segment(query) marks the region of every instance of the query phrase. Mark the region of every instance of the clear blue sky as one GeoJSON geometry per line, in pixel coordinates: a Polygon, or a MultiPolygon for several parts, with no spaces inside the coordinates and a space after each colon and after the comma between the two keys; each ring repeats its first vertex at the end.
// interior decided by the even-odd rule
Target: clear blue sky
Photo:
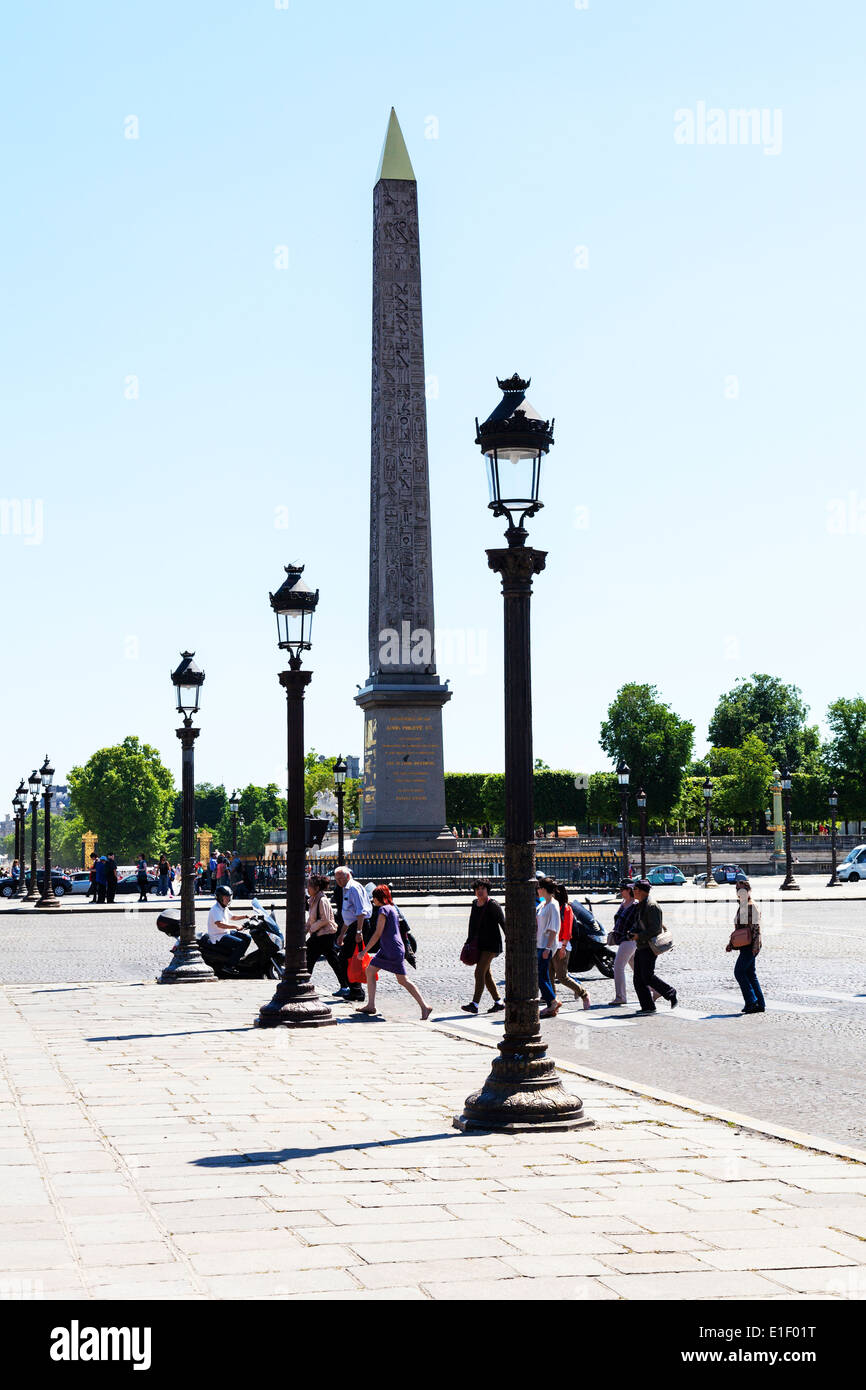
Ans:
{"type": "Polygon", "coordinates": [[[550,553],[534,599],[536,753],[553,765],[588,771],[606,764],[596,739],[608,702],[625,680],[649,680],[697,726],[699,752],[716,697],[740,675],[763,669],[800,685],[816,719],[835,695],[863,690],[866,485],[863,457],[864,192],[862,138],[864,11],[852,1],[731,0],[722,6],[683,0],[546,0],[532,7],[510,0],[309,4],[212,0],[205,5],[91,3],[15,10],[6,16],[2,82],[3,498],[42,500],[45,538],[0,535],[5,623],[0,805],[48,750],[59,773],[130,732],[155,744],[180,776],[169,674],[182,647],[193,648],[207,673],[196,768],[199,780],[284,782],[284,707],[269,594],[294,556],[321,591],[307,713],[308,742],[324,752],[361,752],[362,718],[351,698],[366,676],[372,186],[390,105],[397,108],[420,187],[427,373],[439,383],[428,405],[439,667],[455,694],[445,713],[446,766],[457,771],[502,767],[501,597],[483,550],[498,543],[472,423],[496,404],[495,374],[531,373],[533,404],[558,422],[533,542],[550,553]],[[700,107],[781,111],[781,148],[676,143],[674,113],[700,107]],[[288,269],[274,268],[276,246],[288,246],[288,269]],[[138,117],[139,139],[124,138],[127,117],[138,117]]]}

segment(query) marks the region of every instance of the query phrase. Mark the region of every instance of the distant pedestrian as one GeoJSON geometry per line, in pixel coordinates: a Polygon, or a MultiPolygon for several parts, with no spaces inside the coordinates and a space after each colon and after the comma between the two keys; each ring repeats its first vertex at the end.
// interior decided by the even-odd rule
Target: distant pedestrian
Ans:
{"type": "Polygon", "coordinates": [[[169,895],[173,897],[174,895],[174,884],[178,875],[175,865],[170,865],[168,879],[169,879],[168,886],[169,895]]]}
{"type": "Polygon", "coordinates": [[[571,977],[568,971],[569,944],[573,933],[574,914],[564,885],[557,884],[553,895],[560,909],[560,927],[557,945],[550,959],[550,983],[555,995],[557,983],[562,984],[571,990],[575,998],[582,998],[584,1010],[590,1008],[590,995],[582,984],[571,977]]]}
{"type": "Polygon", "coordinates": [[[16,893],[18,889],[21,873],[20,867],[18,859],[14,859],[11,868],[11,875],[13,882],[13,893],[16,893]]]}
{"type": "Polygon", "coordinates": [[[405,951],[399,927],[399,917],[387,885],[380,884],[373,891],[371,904],[379,910],[374,931],[367,948],[375,953],[366,971],[368,1003],[357,1012],[369,1015],[378,1013],[375,1004],[378,970],[384,970],[394,975],[399,984],[409,993],[419,1006],[422,1021],[426,1021],[432,1012],[432,1007],[427,1004],[417,987],[407,977],[405,951]]]}
{"type": "Polygon", "coordinates": [[[347,977],[336,950],[337,927],[332,904],[327,894],[329,880],[326,876],[312,875],[309,886],[310,900],[307,921],[307,940],[306,951],[308,972],[311,976],[315,965],[320,958],[326,959],[337,979],[339,992],[348,985],[347,977]]]}
{"type": "Polygon", "coordinates": [[[97,896],[97,902],[103,905],[106,901],[107,875],[107,861],[105,856],[100,856],[95,863],[94,874],[97,896]]]}
{"type": "Polygon", "coordinates": [[[144,852],[141,852],[139,858],[137,866],[137,882],[139,890],[139,902],[147,902],[148,880],[148,867],[146,858],[144,852]]]}
{"type": "Polygon", "coordinates": [[[647,878],[638,878],[634,884],[634,893],[637,905],[635,911],[628,924],[629,932],[636,942],[636,949],[634,957],[634,981],[641,1014],[656,1013],[652,990],[670,1002],[671,1008],[675,1008],[678,1002],[676,990],[656,975],[656,955],[649,943],[664,931],[663,916],[661,909],[655,901],[650,898],[650,884],[647,878]]]}
{"type": "Polygon", "coordinates": [[[113,903],[115,899],[118,877],[116,857],[114,852],[110,852],[106,860],[106,903],[113,903]]]}
{"type": "Polygon", "coordinates": [[[540,900],[536,909],[537,925],[537,956],[539,989],[546,1007],[540,1011],[539,1017],[554,1017],[559,1010],[560,1006],[551,987],[549,963],[552,955],[557,947],[561,922],[561,916],[559,906],[553,896],[556,885],[550,878],[543,878],[538,881],[540,900]]]}
{"type": "Polygon", "coordinates": [[[636,948],[635,940],[629,936],[628,923],[634,915],[637,906],[632,881],[624,880],[619,884],[620,905],[615,914],[613,928],[608,941],[608,945],[617,947],[614,963],[615,996],[611,1004],[619,1006],[627,1004],[627,980],[626,969],[632,963],[636,948]]]}
{"type": "Polygon", "coordinates": [[[496,899],[490,896],[491,882],[487,879],[478,879],[472,884],[476,899],[471,907],[466,943],[474,942],[477,950],[477,960],[475,966],[474,994],[472,1002],[461,1006],[462,1010],[476,1015],[485,987],[491,996],[493,1002],[487,1012],[492,1013],[503,1010],[504,1006],[491,972],[491,964],[502,951],[502,929],[504,925],[504,914],[501,906],[496,899]]]}
{"type": "Polygon", "coordinates": [[[158,877],[157,894],[161,896],[167,895],[169,891],[170,864],[164,852],[159,857],[157,875],[158,877]]]}
{"type": "Polygon", "coordinates": [[[765,1001],[756,973],[756,958],[761,949],[760,912],[751,896],[751,887],[748,880],[740,880],[736,886],[738,904],[734,920],[734,930],[726,947],[727,952],[736,952],[737,958],[734,967],[734,974],[741,989],[744,1000],[743,1014],[765,1012],[765,1001]]]}
{"type": "Polygon", "coordinates": [[[207,890],[214,893],[216,884],[217,860],[215,854],[211,851],[208,862],[208,873],[207,890]]]}
{"type": "MultiPolygon", "coordinates": [[[[347,866],[339,866],[335,871],[335,880],[342,894],[339,911],[342,921],[336,944],[340,954],[341,965],[348,981],[348,963],[355,951],[356,943],[364,944],[363,929],[372,912],[372,905],[366,889],[356,881],[347,866]]],[[[365,998],[363,988],[360,984],[347,983],[343,992],[348,998],[363,1002],[365,998]]]]}

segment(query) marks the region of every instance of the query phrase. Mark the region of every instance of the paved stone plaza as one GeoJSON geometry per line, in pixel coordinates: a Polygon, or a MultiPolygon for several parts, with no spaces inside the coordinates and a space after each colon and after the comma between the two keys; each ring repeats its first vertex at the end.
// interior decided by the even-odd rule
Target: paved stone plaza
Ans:
{"type": "Polygon", "coordinates": [[[780,1142],[686,1110],[570,1076],[596,1126],[576,1132],[502,1137],[460,1135],[451,1120],[490,1066],[491,1048],[420,1022],[367,1023],[338,1002],[339,1025],[306,1032],[254,1030],[249,1024],[263,993],[259,985],[165,987],[98,983],[87,985],[5,985],[0,993],[0,1049],[5,1065],[0,1098],[0,1238],[5,1298],[311,1298],[496,1299],[860,1299],[866,1292],[866,1165],[780,1142]]]}

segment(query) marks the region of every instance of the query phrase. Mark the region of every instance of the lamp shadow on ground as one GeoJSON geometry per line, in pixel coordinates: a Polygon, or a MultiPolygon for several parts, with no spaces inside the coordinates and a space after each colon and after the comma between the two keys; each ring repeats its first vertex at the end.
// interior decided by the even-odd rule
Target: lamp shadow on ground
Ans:
{"type": "Polygon", "coordinates": [[[214,1155],[190,1161],[191,1165],[205,1168],[234,1167],[278,1164],[295,1160],[343,1152],[358,1151],[371,1148],[382,1148],[429,1142],[435,1140],[449,1140],[462,1137],[456,1131],[444,1130],[436,1133],[389,1139],[372,1139],[368,1141],[303,1148],[288,1148],[277,1151],[266,1151],[243,1154],[214,1155]]]}
{"type": "Polygon", "coordinates": [[[123,1035],[110,1035],[85,1037],[84,1041],[90,1042],[123,1041],[192,1036],[204,1034],[222,1033],[226,1034],[248,1032],[253,1031],[252,1026],[240,1026],[232,1028],[217,1028],[194,1030],[183,1030],[174,1032],[156,1033],[151,1032],[123,1035]]]}

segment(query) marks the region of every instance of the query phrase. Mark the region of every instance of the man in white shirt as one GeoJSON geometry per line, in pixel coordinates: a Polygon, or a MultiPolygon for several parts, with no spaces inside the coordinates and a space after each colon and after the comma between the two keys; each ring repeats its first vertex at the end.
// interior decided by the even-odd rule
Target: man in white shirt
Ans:
{"type": "Polygon", "coordinates": [[[560,1008],[549,979],[549,964],[552,953],[557,948],[561,919],[559,905],[553,896],[556,885],[552,879],[542,877],[538,884],[541,899],[536,910],[537,914],[537,944],[539,988],[546,1007],[540,1011],[539,1018],[554,1017],[560,1008]]]}
{"type": "Polygon", "coordinates": [[[229,916],[227,909],[232,896],[231,889],[225,884],[220,884],[216,892],[214,904],[209,911],[207,923],[207,935],[210,942],[217,946],[227,965],[233,966],[240,960],[248,947],[250,938],[246,935],[236,931],[227,923],[248,921],[244,916],[229,916]]]}
{"type": "MultiPolygon", "coordinates": [[[[335,871],[335,879],[342,892],[341,914],[342,924],[336,944],[338,950],[341,968],[345,971],[358,943],[363,944],[363,930],[372,913],[372,905],[364,887],[356,881],[347,866],[339,866],[335,871]]],[[[337,992],[351,999],[364,1002],[365,996],[362,985],[347,984],[337,992]]]]}

